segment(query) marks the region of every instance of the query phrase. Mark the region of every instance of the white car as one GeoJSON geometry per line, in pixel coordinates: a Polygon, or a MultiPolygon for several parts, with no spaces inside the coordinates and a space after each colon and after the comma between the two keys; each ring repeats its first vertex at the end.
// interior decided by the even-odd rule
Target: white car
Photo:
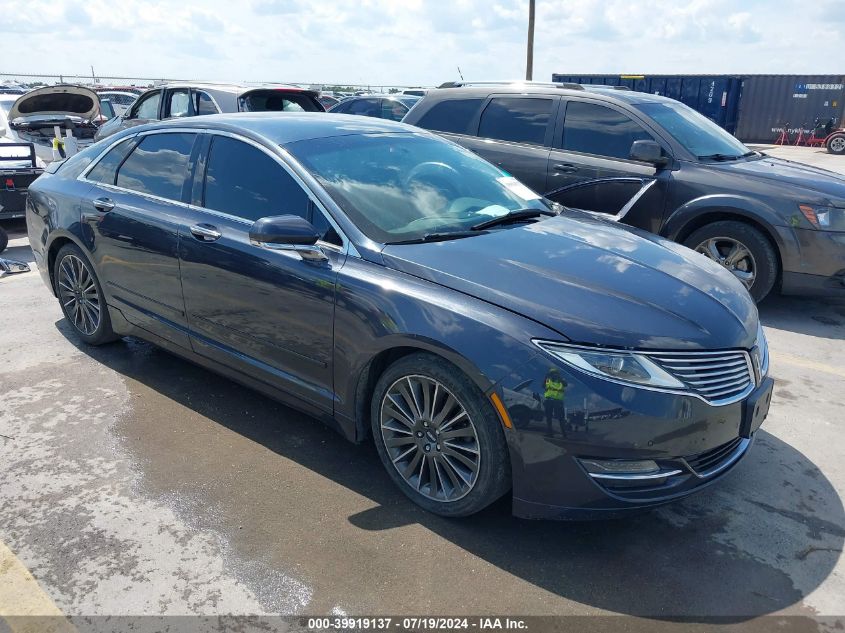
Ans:
{"type": "Polygon", "coordinates": [[[52,140],[55,135],[54,127],[58,127],[63,137],[70,128],[80,149],[91,144],[100,119],[100,103],[97,94],[88,88],[75,85],[54,85],[33,90],[23,95],[0,95],[0,137],[13,142],[29,142],[34,144],[37,157],[44,162],[53,161],[52,140]]]}
{"type": "Polygon", "coordinates": [[[116,116],[122,116],[137,99],[138,95],[131,92],[112,90],[104,90],[96,92],[101,100],[108,99],[114,110],[116,116]]]}

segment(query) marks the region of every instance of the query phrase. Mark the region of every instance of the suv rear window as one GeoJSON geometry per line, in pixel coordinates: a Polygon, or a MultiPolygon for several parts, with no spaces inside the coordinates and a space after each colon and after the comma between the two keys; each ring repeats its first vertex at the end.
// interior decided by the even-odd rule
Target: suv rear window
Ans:
{"type": "Polygon", "coordinates": [[[438,102],[423,115],[416,124],[419,127],[426,129],[449,133],[468,134],[473,132],[468,128],[483,103],[483,99],[455,99],[438,102]]]}
{"type": "Polygon", "coordinates": [[[534,144],[543,144],[554,100],[546,98],[498,97],[492,99],[482,114],[478,132],[479,137],[534,144]]]}
{"type": "Polygon", "coordinates": [[[324,111],[316,99],[307,94],[277,90],[254,90],[239,97],[239,110],[249,112],[282,111],[324,111]]]}

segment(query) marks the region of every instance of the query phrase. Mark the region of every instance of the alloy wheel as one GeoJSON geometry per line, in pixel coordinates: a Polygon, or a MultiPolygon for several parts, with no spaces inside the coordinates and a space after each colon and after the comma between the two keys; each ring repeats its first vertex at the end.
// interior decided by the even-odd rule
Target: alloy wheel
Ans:
{"type": "Polygon", "coordinates": [[[749,290],[752,286],[756,276],[756,262],[749,248],[736,239],[725,237],[714,237],[701,242],[694,250],[704,255],[723,266],[742,282],[749,290]]]}
{"type": "Polygon", "coordinates": [[[69,254],[62,259],[59,267],[58,288],[60,299],[68,317],[72,320],[75,327],[84,334],[90,336],[96,332],[100,324],[101,314],[101,302],[94,279],[85,262],[75,255],[69,254]]]}
{"type": "Polygon", "coordinates": [[[467,495],[473,488],[478,478],[481,456],[479,439],[474,424],[465,408],[443,384],[431,378],[419,375],[403,376],[391,385],[382,401],[380,409],[380,425],[383,442],[391,462],[408,485],[427,498],[442,502],[456,501],[467,495]]]}
{"type": "Polygon", "coordinates": [[[840,153],[845,152],[845,136],[837,136],[830,140],[829,146],[832,151],[836,153],[840,153]]]}

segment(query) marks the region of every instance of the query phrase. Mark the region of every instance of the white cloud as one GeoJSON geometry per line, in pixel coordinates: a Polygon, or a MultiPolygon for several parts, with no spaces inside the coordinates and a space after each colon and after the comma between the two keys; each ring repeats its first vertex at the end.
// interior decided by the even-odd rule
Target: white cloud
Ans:
{"type": "MultiPolygon", "coordinates": [[[[21,52],[4,60],[4,70],[25,73],[85,73],[92,64],[101,75],[245,80],[429,85],[456,78],[458,65],[467,79],[523,77],[528,0],[241,0],[121,0],[4,0],[0,20],[5,50],[21,52]]],[[[845,38],[845,0],[828,0],[815,8],[788,0],[538,0],[534,78],[548,80],[552,73],[644,72],[648,73],[841,72],[842,43],[845,38]]]]}

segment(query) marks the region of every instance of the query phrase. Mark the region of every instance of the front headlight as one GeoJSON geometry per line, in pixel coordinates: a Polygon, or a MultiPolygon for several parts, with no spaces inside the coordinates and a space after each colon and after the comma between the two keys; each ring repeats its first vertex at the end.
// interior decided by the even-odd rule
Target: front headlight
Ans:
{"type": "Polygon", "coordinates": [[[806,219],[817,229],[830,230],[845,231],[845,209],[833,207],[824,207],[804,204],[800,204],[799,208],[806,219]]]}
{"type": "Polygon", "coordinates": [[[667,388],[681,390],[685,390],[686,386],[645,356],[634,352],[614,351],[601,351],[549,341],[538,341],[533,342],[543,350],[570,366],[592,375],[622,383],[638,386],[667,388]]]}

